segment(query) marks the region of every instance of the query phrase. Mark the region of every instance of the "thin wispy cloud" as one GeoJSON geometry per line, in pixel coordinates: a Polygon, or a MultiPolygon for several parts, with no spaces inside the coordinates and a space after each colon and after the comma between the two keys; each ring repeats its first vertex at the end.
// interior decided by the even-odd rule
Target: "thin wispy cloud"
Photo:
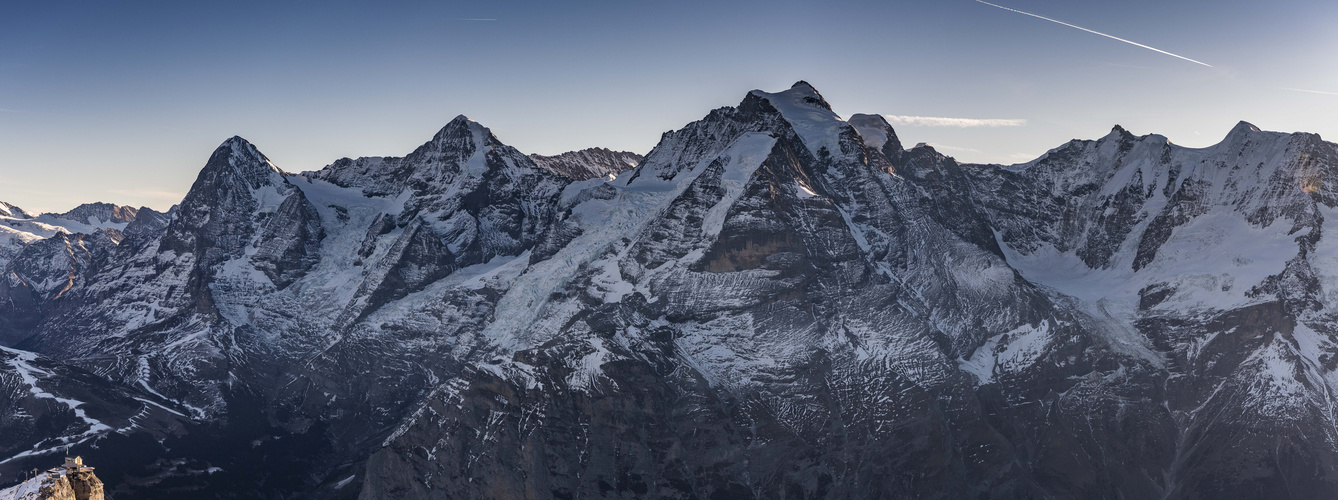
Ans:
{"type": "Polygon", "coordinates": [[[1150,50],[1190,62],[1208,67],[1213,67],[1206,63],[1149,46],[1111,35],[1068,23],[1031,13],[979,0],[975,0],[976,2],[1012,12],[1044,20],[1080,30],[1150,50]]]}
{"type": "Polygon", "coordinates": [[[457,18],[456,21],[497,21],[497,19],[489,18],[457,18]]]}
{"type": "Polygon", "coordinates": [[[143,198],[170,202],[175,203],[179,202],[185,197],[185,193],[161,190],[141,189],[134,189],[130,190],[120,189],[109,190],[110,193],[119,195],[143,198]]]}
{"type": "Polygon", "coordinates": [[[1333,92],[1313,90],[1302,89],[1294,88],[1279,88],[1282,90],[1307,93],[1338,96],[1338,92],[1333,92]]]}
{"type": "Polygon", "coordinates": [[[927,144],[937,150],[942,151],[962,152],[981,153],[981,151],[976,149],[946,145],[938,143],[930,142],[927,144]]]}
{"type": "Polygon", "coordinates": [[[973,128],[988,127],[1018,127],[1027,125],[1027,119],[985,119],[917,116],[884,115],[890,124],[911,126],[932,127],[973,128]]]}

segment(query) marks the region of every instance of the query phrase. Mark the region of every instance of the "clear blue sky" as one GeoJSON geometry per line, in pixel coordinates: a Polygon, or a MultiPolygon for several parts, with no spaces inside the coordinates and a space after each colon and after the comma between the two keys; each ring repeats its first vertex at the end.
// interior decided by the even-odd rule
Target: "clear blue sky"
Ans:
{"type": "Polygon", "coordinates": [[[468,115],[520,150],[547,154],[594,146],[647,152],[665,131],[679,127],[716,107],[736,104],[750,88],[781,90],[800,78],[813,83],[841,113],[1012,120],[1013,126],[944,127],[913,119],[896,127],[904,143],[928,142],[964,161],[1011,163],[1028,160],[1069,139],[1101,137],[1117,122],[1137,134],[1162,133],[1178,144],[1198,147],[1215,143],[1240,119],[1270,130],[1316,132],[1331,140],[1338,138],[1338,96],[1290,89],[1338,93],[1338,1],[1115,1],[999,0],[995,3],[1106,33],[1210,64],[1211,68],[1050,22],[967,0],[729,2],[518,2],[347,3],[318,1],[234,2],[24,2],[0,1],[0,199],[31,210],[63,211],[83,201],[103,201],[164,209],[182,197],[214,147],[231,135],[247,137],[286,171],[315,170],[342,156],[404,155],[459,113],[468,115]]]}

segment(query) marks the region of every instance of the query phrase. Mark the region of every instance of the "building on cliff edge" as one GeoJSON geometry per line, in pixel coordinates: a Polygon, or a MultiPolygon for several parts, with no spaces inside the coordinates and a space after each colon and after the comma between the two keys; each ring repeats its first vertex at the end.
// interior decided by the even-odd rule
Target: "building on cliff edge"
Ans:
{"type": "Polygon", "coordinates": [[[103,485],[94,473],[94,468],[83,464],[81,457],[66,457],[63,466],[39,473],[22,483],[0,491],[0,500],[105,500],[103,485]]]}

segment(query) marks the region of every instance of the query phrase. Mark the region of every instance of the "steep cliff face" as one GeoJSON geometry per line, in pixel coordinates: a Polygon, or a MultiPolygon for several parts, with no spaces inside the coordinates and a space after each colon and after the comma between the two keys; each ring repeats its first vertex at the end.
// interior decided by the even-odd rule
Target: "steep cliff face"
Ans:
{"type": "Polygon", "coordinates": [[[70,485],[75,500],[104,500],[105,497],[103,484],[95,474],[90,470],[83,470],[79,471],[70,471],[65,476],[70,485]]]}
{"type": "Polygon", "coordinates": [[[1328,383],[1329,320],[1317,258],[1326,199],[1324,172],[1338,164],[1333,145],[1305,135],[1265,134],[1243,123],[1217,148],[1188,150],[1119,129],[1100,141],[1074,142],[1026,166],[962,166],[926,147],[902,150],[894,132],[875,116],[841,121],[808,85],[780,93],[753,92],[738,108],[723,109],[667,137],[637,169],[615,183],[573,197],[572,215],[613,227],[621,207],[651,206],[597,258],[588,259],[518,334],[492,336],[491,360],[441,385],[369,462],[362,497],[389,495],[425,498],[482,495],[583,497],[622,494],[665,496],[956,496],[1258,497],[1286,482],[1301,499],[1336,488],[1327,464],[1335,457],[1328,383]],[[1228,256],[1203,263],[1204,253],[1225,242],[1228,256]],[[645,192],[661,193],[655,203],[633,202],[645,192]]]}
{"type": "Polygon", "coordinates": [[[105,500],[104,486],[91,469],[81,467],[77,469],[54,469],[42,473],[15,486],[0,490],[0,500],[105,500]]]}
{"type": "Polygon", "coordinates": [[[90,272],[125,253],[116,249],[127,237],[135,240],[125,247],[136,247],[140,241],[157,238],[171,217],[143,207],[139,209],[105,203],[84,204],[64,214],[41,214],[33,216],[14,206],[0,203],[0,329],[0,345],[12,346],[30,336],[37,324],[60,309],[68,292],[86,283],[90,272]]]}
{"type": "MultiPolygon", "coordinates": [[[[226,142],[212,156],[179,209],[160,219],[141,209],[119,245],[68,235],[27,244],[12,268],[27,277],[8,307],[29,332],[10,362],[19,381],[34,363],[51,363],[37,384],[14,385],[15,402],[57,404],[30,391],[72,373],[89,373],[198,421],[174,436],[141,442],[162,468],[134,472],[191,483],[193,491],[252,496],[265,468],[301,471],[265,479],[276,495],[379,498],[594,497],[1263,498],[1282,490],[1299,499],[1338,491],[1335,391],[1338,345],[1331,305],[1338,264],[1331,227],[1338,148],[1312,135],[1262,132],[1243,122],[1217,147],[1189,149],[1118,128],[1096,141],[1072,141],[1025,165],[962,165],[926,146],[905,149],[890,125],[876,114],[840,118],[817,90],[802,81],[781,92],[756,91],[669,134],[629,172],[577,180],[506,145],[480,124],[459,116],[408,156],[342,159],[317,172],[285,174],[239,137],[226,142]],[[208,460],[172,455],[183,448],[210,453],[208,460]],[[172,473],[183,462],[208,473],[172,473]]],[[[132,440],[135,433],[103,430],[80,436],[132,440]]],[[[71,411],[65,429],[86,434],[79,422],[71,411]]]]}
{"type": "Polygon", "coordinates": [[[578,181],[600,178],[614,177],[637,166],[643,158],[640,154],[623,151],[615,151],[604,148],[590,148],[582,150],[567,152],[555,156],[529,155],[530,159],[539,167],[571,180],[578,181]]]}
{"type": "Polygon", "coordinates": [[[93,269],[103,265],[115,250],[116,243],[107,233],[99,231],[92,234],[71,234],[62,232],[26,245],[5,269],[6,275],[0,279],[0,344],[11,345],[25,339],[41,320],[58,308],[64,295],[76,287],[86,284],[93,269]]]}
{"type": "Polygon", "coordinates": [[[1136,137],[1120,128],[1098,141],[1074,141],[1029,164],[1008,169],[976,168],[971,173],[985,202],[1008,261],[1028,279],[1071,297],[1107,328],[1103,332],[1130,354],[1151,360],[1162,370],[1165,403],[1178,431],[1164,493],[1171,496],[1251,496],[1287,485],[1298,499],[1332,492],[1337,479],[1329,466],[1299,470],[1298,463],[1332,464],[1337,443],[1331,398],[1335,351],[1331,292],[1333,263],[1327,256],[1335,241],[1327,229],[1335,204],[1330,181],[1338,168],[1338,148],[1313,135],[1263,132],[1242,121],[1220,144],[1205,149],[1181,149],[1157,135],[1136,137]]]}
{"type": "MultiPolygon", "coordinates": [[[[566,213],[582,233],[567,249],[600,248],[580,255],[564,249],[552,258],[577,269],[551,286],[546,303],[504,315],[524,322],[494,322],[482,363],[441,385],[368,463],[362,497],[540,496],[579,497],[623,494],[677,497],[738,496],[857,496],[872,491],[894,496],[1029,495],[1041,488],[1019,463],[1017,444],[998,434],[991,411],[974,396],[977,379],[958,365],[990,337],[1014,335],[1015,361],[991,376],[1040,396],[1068,390],[1044,381],[1081,374],[1111,351],[1082,328],[1072,311],[1056,303],[1009,268],[976,204],[925,196],[969,184],[960,167],[930,151],[884,153],[895,137],[887,126],[876,145],[838,117],[812,87],[802,83],[783,93],[751,92],[739,107],[722,109],[666,138],[632,174],[573,197],[566,213]],[[1064,361],[1049,370],[1035,365],[1048,355],[1064,361]]],[[[519,276],[510,293],[534,288],[526,279],[541,263],[519,276]]],[[[1129,405],[1129,414],[1159,412],[1152,401],[1129,405]]],[[[1081,443],[1060,439],[1052,447],[1078,447],[1081,443]]],[[[1112,452],[1098,468],[1125,458],[1112,452]]]]}

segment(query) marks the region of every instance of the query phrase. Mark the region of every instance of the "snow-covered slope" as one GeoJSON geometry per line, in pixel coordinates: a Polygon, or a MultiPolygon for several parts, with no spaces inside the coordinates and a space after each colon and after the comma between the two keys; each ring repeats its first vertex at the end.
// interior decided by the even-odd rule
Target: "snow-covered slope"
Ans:
{"type": "Polygon", "coordinates": [[[507,295],[544,283],[545,304],[498,302],[506,317],[484,330],[495,341],[479,364],[442,384],[369,462],[363,496],[371,499],[397,491],[420,495],[472,496],[488,491],[544,490],[581,497],[616,488],[634,494],[687,495],[858,495],[857,491],[909,495],[962,495],[991,490],[1026,492],[1027,486],[1012,486],[1013,444],[994,433],[981,406],[941,395],[972,393],[978,381],[955,362],[991,338],[992,345],[1019,344],[1003,337],[1028,327],[1041,333],[1026,340],[1030,354],[995,375],[1003,383],[1026,385],[1043,376],[1048,356],[1086,364],[1109,350],[1091,341],[1074,315],[1012,272],[988,232],[979,207],[950,200],[929,203],[920,193],[966,182],[955,164],[926,150],[890,157],[861,137],[859,130],[840,119],[811,86],[801,83],[783,93],[750,92],[738,108],[722,108],[679,131],[669,133],[635,172],[571,195],[573,224],[582,229],[617,228],[614,237],[574,242],[556,256],[569,271],[533,282],[525,278],[543,267],[532,264],[507,295]],[[967,466],[895,468],[888,463],[933,463],[940,450],[960,446],[938,428],[951,427],[978,450],[967,466]],[[563,458],[561,469],[513,468],[527,453],[563,458]],[[720,453],[657,454],[680,447],[686,450],[730,449],[720,453]],[[823,457],[798,468],[787,457],[823,457]],[[911,446],[906,435],[936,436],[911,446]],[[891,462],[860,461],[861,456],[882,456],[891,462]],[[423,483],[397,478],[406,469],[423,483]],[[429,458],[412,455],[414,449],[434,450],[429,458]],[[678,476],[677,469],[704,471],[678,476]]]}
{"type": "Polygon", "coordinates": [[[29,479],[17,485],[4,489],[0,489],[0,500],[41,500],[44,496],[42,492],[44,489],[50,491],[54,490],[54,479],[43,474],[43,475],[29,479]]]}
{"type": "MultiPolygon", "coordinates": [[[[1337,241],[1325,230],[1335,205],[1331,181],[1338,168],[1338,148],[1314,135],[1265,132],[1241,121],[1220,144],[1201,149],[1181,148],[1156,135],[1137,137],[1118,127],[1099,141],[1073,141],[1028,164],[1009,168],[977,167],[971,171],[978,195],[988,206],[994,231],[1011,265],[1029,280],[1054,290],[1107,326],[1103,332],[1127,353],[1148,358],[1165,372],[1167,407],[1180,432],[1166,492],[1176,496],[1213,492],[1232,497],[1236,484],[1276,484],[1295,472],[1274,462],[1276,455],[1328,461],[1338,447],[1338,422],[1331,396],[1337,376],[1331,353],[1337,352],[1331,294],[1335,264],[1326,258],[1337,241]],[[1257,475],[1225,481],[1217,476],[1225,470],[1252,470],[1257,475]]],[[[1324,472],[1300,479],[1299,498],[1332,488],[1332,476],[1324,472]]]]}
{"type": "MultiPolygon", "coordinates": [[[[240,442],[260,451],[277,435],[296,441],[305,472],[280,488],[287,495],[386,498],[542,496],[1250,498],[1286,488],[1296,497],[1319,497],[1338,486],[1333,392],[1338,345],[1331,311],[1338,261],[1331,233],[1338,148],[1310,134],[1270,134],[1243,123],[1216,147],[1189,149],[1117,128],[1100,140],[1070,142],[1022,166],[962,165],[926,146],[904,150],[893,129],[879,115],[838,116],[816,88],[802,81],[781,92],[756,91],[670,133],[631,170],[614,176],[571,176],[564,159],[527,157],[462,115],[406,157],[343,158],[317,172],[286,174],[244,139],[230,138],[213,153],[185,200],[170,217],[136,217],[119,243],[52,234],[25,245],[25,292],[7,306],[25,334],[20,345],[147,394],[205,424],[181,439],[240,442]]],[[[608,162],[586,156],[576,165],[593,172],[608,162]]]]}
{"type": "Polygon", "coordinates": [[[60,233],[71,234],[93,234],[99,232],[105,232],[119,242],[123,231],[141,209],[104,203],[93,203],[81,205],[63,214],[45,213],[33,216],[15,206],[0,202],[0,266],[4,265],[28,243],[60,233]]]}
{"type": "Polygon", "coordinates": [[[85,204],[63,214],[46,213],[34,216],[14,206],[0,202],[0,325],[0,345],[11,345],[29,335],[41,311],[52,308],[52,302],[85,278],[88,270],[116,254],[111,250],[127,237],[143,239],[156,238],[170,217],[147,208],[136,209],[104,203],[85,204]]]}
{"type": "Polygon", "coordinates": [[[44,470],[50,467],[52,459],[68,447],[86,451],[90,444],[111,433],[140,434],[157,440],[180,431],[187,420],[179,409],[152,394],[117,385],[92,374],[30,352],[0,347],[0,429],[5,430],[0,435],[0,485],[11,484],[17,474],[37,466],[44,470]]]}

